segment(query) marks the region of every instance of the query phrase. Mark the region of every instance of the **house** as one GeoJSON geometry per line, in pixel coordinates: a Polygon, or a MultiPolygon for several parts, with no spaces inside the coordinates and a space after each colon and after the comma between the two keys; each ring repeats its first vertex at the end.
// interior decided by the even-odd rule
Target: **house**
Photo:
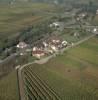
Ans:
{"type": "Polygon", "coordinates": [[[39,59],[44,56],[45,56],[45,52],[41,50],[34,50],[36,51],[32,51],[32,56],[33,56],[39,59]]]}
{"type": "Polygon", "coordinates": [[[97,8],[96,13],[98,16],[98,10],[97,8]]]}
{"type": "Polygon", "coordinates": [[[52,22],[54,23],[50,24],[50,28],[54,28],[58,30],[58,31],[62,31],[63,30],[65,26],[64,22],[52,22]]]}
{"type": "Polygon", "coordinates": [[[52,52],[50,53],[57,52],[64,47],[66,47],[68,43],[67,41],[62,40],[62,38],[57,36],[52,36],[49,40],[48,38],[47,44],[48,42],[48,48],[50,52],[52,49],[52,52]]]}
{"type": "Polygon", "coordinates": [[[19,42],[16,47],[19,49],[17,49],[19,54],[20,56],[21,54],[21,56],[26,54],[32,51],[31,50],[31,49],[29,45],[24,42],[19,42]]]}
{"type": "Polygon", "coordinates": [[[78,21],[85,18],[87,15],[87,13],[85,12],[81,12],[83,13],[79,13],[77,16],[76,20],[78,21]]]}
{"type": "Polygon", "coordinates": [[[95,28],[94,27],[93,32],[97,32],[97,29],[95,28]]]}
{"type": "Polygon", "coordinates": [[[59,39],[52,39],[49,43],[50,48],[55,52],[57,52],[61,47],[61,40],[59,39]]]}
{"type": "Polygon", "coordinates": [[[44,50],[44,45],[40,43],[41,44],[35,44],[37,45],[33,47],[33,51],[40,50],[44,50]]]}
{"type": "Polygon", "coordinates": [[[37,45],[33,47],[32,52],[32,56],[33,56],[39,59],[45,55],[44,47],[43,47],[42,43],[38,44],[35,44],[37,45]]]}
{"type": "Polygon", "coordinates": [[[78,21],[80,21],[80,18],[78,17],[75,19],[78,21]]]}
{"type": "Polygon", "coordinates": [[[81,18],[84,18],[87,14],[85,11],[84,13],[80,13],[78,16],[81,18]]]}
{"type": "Polygon", "coordinates": [[[33,50],[31,51],[35,51],[39,49],[37,47],[33,47],[33,50]]]}
{"type": "Polygon", "coordinates": [[[24,42],[19,42],[19,45],[18,43],[16,47],[22,49],[27,47],[28,45],[24,42]]]}
{"type": "Polygon", "coordinates": [[[48,43],[47,42],[43,42],[43,45],[46,49],[48,47],[48,43]]]}
{"type": "Polygon", "coordinates": [[[62,38],[55,36],[54,36],[50,37],[50,38],[46,40],[41,43],[35,45],[32,50],[32,56],[36,57],[36,58],[40,59],[46,55],[49,54],[53,54],[54,52],[58,52],[61,48],[66,47],[68,43],[66,42],[68,41],[63,41],[62,38]]]}
{"type": "Polygon", "coordinates": [[[53,51],[56,52],[58,51],[58,47],[54,44],[50,44],[52,45],[50,46],[53,51]]]}
{"type": "Polygon", "coordinates": [[[60,26],[59,22],[55,22],[51,24],[50,23],[50,27],[55,27],[56,28],[60,26]]]}
{"type": "Polygon", "coordinates": [[[75,32],[74,35],[74,37],[78,37],[79,39],[80,34],[77,32],[75,32]]]}
{"type": "Polygon", "coordinates": [[[98,29],[96,28],[94,28],[93,31],[94,34],[98,35],[98,29]]]}
{"type": "Polygon", "coordinates": [[[68,45],[68,42],[66,41],[62,41],[62,47],[64,47],[68,45]]]}

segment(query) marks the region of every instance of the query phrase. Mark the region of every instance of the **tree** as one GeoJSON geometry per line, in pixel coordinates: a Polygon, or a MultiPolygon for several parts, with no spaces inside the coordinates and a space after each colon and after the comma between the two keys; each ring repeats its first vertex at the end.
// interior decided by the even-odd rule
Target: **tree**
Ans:
{"type": "Polygon", "coordinates": [[[91,1],[89,1],[89,7],[92,7],[93,6],[93,2],[91,1]]]}

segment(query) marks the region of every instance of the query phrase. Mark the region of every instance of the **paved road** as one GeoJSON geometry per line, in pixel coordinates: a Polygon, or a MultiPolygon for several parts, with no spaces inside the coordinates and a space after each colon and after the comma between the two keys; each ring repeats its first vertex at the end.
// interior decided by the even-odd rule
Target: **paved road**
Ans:
{"type": "MultiPolygon", "coordinates": [[[[88,25],[84,25],[81,27],[86,28],[93,28],[91,29],[96,28],[98,29],[98,26],[88,25]]],[[[79,25],[76,25],[72,26],[67,26],[64,28],[80,28],[80,26],[79,25]]]]}
{"type": "MultiPolygon", "coordinates": [[[[55,53],[52,55],[47,57],[40,60],[36,60],[33,62],[26,64],[22,66],[19,66],[18,71],[19,84],[20,88],[20,92],[21,100],[25,100],[25,97],[23,85],[22,71],[25,67],[26,67],[35,63],[42,64],[46,63],[47,62],[52,58],[56,56],[56,53],[55,53]]],[[[95,36],[95,34],[90,35],[92,36],[87,37],[80,41],[76,43],[74,43],[74,44],[67,47],[61,50],[62,53],[67,50],[76,46],[82,43],[95,36]]]]}

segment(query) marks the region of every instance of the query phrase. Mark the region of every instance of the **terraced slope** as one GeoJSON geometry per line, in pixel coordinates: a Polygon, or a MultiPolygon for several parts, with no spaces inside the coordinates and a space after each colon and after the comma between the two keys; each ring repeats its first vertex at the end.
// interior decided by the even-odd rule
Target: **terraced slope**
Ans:
{"type": "Polygon", "coordinates": [[[53,89],[50,89],[52,88],[48,86],[47,83],[46,83],[41,79],[40,78],[37,74],[33,72],[31,68],[27,67],[29,68],[25,68],[24,74],[25,78],[25,82],[24,82],[26,87],[25,88],[27,94],[25,94],[29,96],[27,97],[31,100],[35,100],[39,98],[39,100],[61,100],[59,96],[55,93],[53,89]]]}

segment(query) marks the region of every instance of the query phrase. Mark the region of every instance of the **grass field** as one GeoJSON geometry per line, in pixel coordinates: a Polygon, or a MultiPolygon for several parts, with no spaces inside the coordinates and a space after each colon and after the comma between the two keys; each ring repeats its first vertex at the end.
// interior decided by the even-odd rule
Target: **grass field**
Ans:
{"type": "Polygon", "coordinates": [[[98,15],[96,15],[92,22],[94,25],[98,25],[98,15]]]}
{"type": "Polygon", "coordinates": [[[16,73],[14,70],[13,72],[9,74],[10,75],[3,77],[5,78],[0,79],[0,100],[19,100],[18,88],[17,79],[16,73]]]}
{"type": "MultiPolygon", "coordinates": [[[[29,100],[33,100],[32,99],[32,94],[35,98],[37,96],[38,98],[37,92],[39,94],[44,93],[44,97],[47,96],[46,92],[50,93],[50,95],[54,97],[54,99],[52,98],[53,99],[48,98],[44,100],[56,100],[58,100],[51,94],[47,88],[47,91],[45,92],[45,88],[42,87],[46,84],[49,88],[50,85],[50,89],[52,89],[61,99],[62,100],[98,100],[98,37],[95,37],[91,39],[74,48],[73,48],[61,55],[59,55],[55,58],[52,59],[47,63],[43,65],[34,64],[34,65],[25,68],[24,73],[26,88],[27,95],[29,92],[29,100]],[[36,84],[35,91],[33,90],[32,92],[32,90],[34,86],[34,82],[38,82],[36,84]],[[39,87],[38,83],[42,85],[39,87]],[[34,93],[36,94],[37,95],[33,95],[34,93]],[[44,83],[44,84],[41,83],[45,82],[44,83]],[[40,89],[40,91],[37,90],[40,89]],[[29,84],[28,82],[29,80],[29,84]],[[42,92],[43,90],[44,92],[42,92]]],[[[39,100],[43,100],[45,99],[40,98],[39,100]]],[[[40,94],[39,96],[40,97],[40,94]]],[[[49,98],[49,95],[48,96],[49,98]]]]}
{"type": "Polygon", "coordinates": [[[21,4],[23,5],[19,4],[21,5],[18,4],[10,6],[12,5],[0,5],[0,36],[3,32],[3,36],[5,32],[5,36],[9,36],[9,34],[11,35],[16,33],[25,28],[29,25],[31,25],[36,22],[42,19],[43,18],[47,17],[46,16],[45,13],[43,16],[42,12],[46,12],[48,11],[55,10],[55,8],[51,5],[38,3],[35,3],[31,4],[21,4]]]}

